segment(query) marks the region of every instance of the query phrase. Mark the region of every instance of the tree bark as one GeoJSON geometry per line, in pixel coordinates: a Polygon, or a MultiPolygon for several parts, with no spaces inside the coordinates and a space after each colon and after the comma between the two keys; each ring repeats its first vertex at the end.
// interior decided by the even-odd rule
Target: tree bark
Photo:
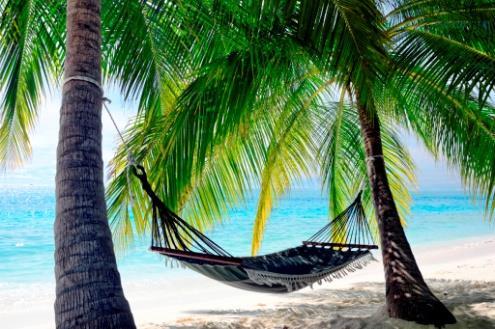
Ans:
{"type": "Polygon", "coordinates": [[[403,229],[387,178],[381,140],[379,119],[375,111],[366,108],[357,95],[360,124],[367,157],[367,168],[375,210],[377,216],[385,274],[387,311],[390,317],[398,318],[423,324],[432,324],[438,327],[457,322],[455,318],[447,308],[435,297],[426,284],[419,269],[403,229]]]}
{"type": "MultiPolygon", "coordinates": [[[[102,133],[101,113],[102,93],[99,87],[91,82],[80,80],[69,80],[63,88],[63,93],[57,154],[55,240],[55,261],[56,291],[55,312],[56,328],[84,328],[88,329],[111,328],[135,328],[133,317],[128,303],[124,296],[116,263],[110,229],[108,224],[104,194],[102,151],[101,147],[102,133]]],[[[99,0],[67,0],[67,55],[65,65],[65,78],[83,76],[101,82],[100,58],[101,54],[101,24],[99,0]]]]}

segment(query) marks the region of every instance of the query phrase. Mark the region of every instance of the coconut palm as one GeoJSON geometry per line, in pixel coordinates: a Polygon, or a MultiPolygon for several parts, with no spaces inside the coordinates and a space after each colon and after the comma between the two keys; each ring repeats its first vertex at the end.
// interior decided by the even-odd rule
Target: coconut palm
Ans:
{"type": "Polygon", "coordinates": [[[55,224],[55,260],[56,290],[55,312],[57,328],[87,327],[102,328],[135,328],[133,317],[128,303],[124,295],[114,253],[111,236],[106,214],[106,205],[104,197],[103,170],[101,143],[102,134],[101,113],[103,96],[98,84],[101,80],[101,33],[100,2],[97,0],[67,1],[67,43],[64,71],[65,82],[63,86],[59,139],[57,150],[56,196],[57,208],[55,224]]]}
{"type": "Polygon", "coordinates": [[[170,43],[167,50],[184,49],[177,53],[187,54],[187,42],[179,44],[180,26],[173,26],[174,14],[179,14],[181,9],[167,1],[144,2],[140,1],[58,0],[52,1],[30,0],[0,0],[0,88],[1,92],[0,143],[0,162],[6,167],[22,162],[30,154],[29,133],[35,123],[43,93],[54,87],[62,86],[62,100],[59,139],[57,153],[55,243],[55,268],[56,286],[55,319],[57,328],[135,328],[133,317],[123,291],[114,253],[111,232],[108,224],[104,194],[102,153],[101,146],[101,111],[104,94],[100,86],[103,72],[106,79],[121,86],[125,97],[130,94],[140,99],[140,109],[158,116],[160,98],[168,92],[173,93],[175,87],[169,78],[177,72],[162,59],[169,55],[180,68],[180,59],[171,53],[158,52],[154,42],[164,45],[163,39],[170,43]],[[133,56],[133,61],[128,64],[122,54],[133,56]],[[58,85],[62,72],[64,71],[64,83],[58,85]],[[163,17],[168,17],[168,24],[160,24],[163,17]]]}
{"type": "Polygon", "coordinates": [[[2,101],[1,144],[2,162],[21,160],[29,146],[28,131],[35,122],[41,91],[60,74],[65,54],[65,82],[63,86],[59,139],[57,151],[55,243],[55,265],[56,287],[55,318],[57,328],[135,328],[129,305],[124,296],[114,254],[110,230],[107,222],[103,180],[103,170],[101,154],[101,119],[102,91],[98,86],[101,80],[101,25],[99,0],[67,1],[67,30],[65,34],[64,1],[1,1],[1,41],[2,101]],[[63,45],[65,36],[67,40],[65,53],[63,45]]]}
{"type": "MultiPolygon", "coordinates": [[[[397,137],[398,126],[409,129],[424,141],[433,154],[445,156],[450,163],[460,168],[462,176],[473,191],[488,194],[487,205],[493,205],[494,182],[493,156],[483,150],[493,147],[493,110],[488,99],[495,80],[492,32],[494,1],[389,1],[385,4],[375,1],[247,1],[240,3],[225,0],[212,2],[210,9],[215,21],[201,26],[191,50],[198,60],[179,93],[170,99],[171,108],[166,117],[154,121],[141,114],[127,132],[128,145],[139,161],[152,170],[150,176],[157,191],[170,207],[182,212],[198,227],[203,229],[211,225],[254,187],[261,187],[253,237],[253,253],[258,251],[264,227],[274,200],[286,192],[293,182],[319,167],[330,194],[331,210],[336,212],[364,185],[366,198],[374,205],[385,267],[387,304],[390,316],[438,326],[454,322],[454,317],[430,291],[423,279],[403,230],[399,211],[407,209],[406,179],[411,178],[412,164],[397,137]]],[[[123,243],[134,234],[147,231],[146,201],[136,182],[128,182],[125,171],[125,152],[122,146],[113,167],[114,180],[109,192],[114,230],[123,243]],[[135,220],[131,223],[127,205],[133,195],[135,220]]]]}

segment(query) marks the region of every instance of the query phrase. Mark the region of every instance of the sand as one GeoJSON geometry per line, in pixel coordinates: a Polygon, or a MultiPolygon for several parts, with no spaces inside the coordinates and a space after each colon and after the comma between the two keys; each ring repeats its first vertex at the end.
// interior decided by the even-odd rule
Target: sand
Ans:
{"type": "MultiPolygon", "coordinates": [[[[385,315],[383,272],[381,262],[376,261],[365,269],[350,275],[343,279],[311,289],[307,289],[291,294],[275,296],[238,291],[212,283],[202,285],[191,295],[192,300],[186,304],[162,301],[161,306],[163,321],[151,321],[141,320],[139,311],[135,308],[135,314],[141,329],[190,329],[194,328],[211,329],[261,329],[265,328],[282,329],[323,329],[327,328],[350,329],[358,329],[427,328],[427,327],[403,321],[390,319],[385,315]],[[203,297],[207,294],[211,299],[203,297]]],[[[428,283],[436,294],[456,316],[458,323],[447,328],[461,328],[484,329],[495,328],[495,238],[485,237],[415,248],[415,254],[418,262],[428,283]]]]}
{"type": "MultiPolygon", "coordinates": [[[[259,304],[258,310],[228,309],[201,309],[191,310],[188,315],[171,322],[143,325],[142,328],[153,329],[173,328],[232,329],[264,328],[317,329],[331,328],[348,329],[362,329],[423,328],[427,327],[402,321],[388,319],[384,313],[383,300],[383,285],[379,283],[360,283],[349,289],[324,289],[312,292],[306,292],[295,294],[284,301],[273,305],[259,304]]],[[[448,328],[495,328],[495,285],[488,283],[478,283],[466,281],[429,280],[429,284],[435,292],[454,313],[459,323],[448,328]]]]}
{"type": "MultiPolygon", "coordinates": [[[[358,329],[427,328],[419,325],[388,319],[384,313],[384,289],[382,264],[378,261],[342,279],[290,294],[272,295],[247,292],[226,286],[186,270],[181,270],[174,276],[166,275],[153,279],[146,276],[145,268],[141,280],[128,280],[123,276],[124,287],[137,323],[140,329],[190,329],[194,328],[211,329],[265,329],[323,329],[327,328],[358,329]]],[[[415,255],[426,280],[437,295],[455,314],[460,323],[449,328],[495,329],[495,237],[489,236],[414,248],[415,255]]],[[[0,304],[0,328],[17,329],[36,329],[53,328],[53,283],[47,285],[24,287],[26,294],[18,295],[18,290],[8,291],[0,289],[2,294],[12,294],[6,300],[16,301],[0,304]]]]}

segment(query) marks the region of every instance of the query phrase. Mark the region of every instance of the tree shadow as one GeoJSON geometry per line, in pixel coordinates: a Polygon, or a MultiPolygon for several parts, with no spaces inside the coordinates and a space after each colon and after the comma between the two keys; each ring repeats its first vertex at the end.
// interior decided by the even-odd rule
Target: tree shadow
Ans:
{"type": "MultiPolygon", "coordinates": [[[[360,283],[349,289],[344,290],[336,289],[323,289],[292,294],[285,303],[263,307],[258,309],[242,310],[234,309],[214,310],[203,309],[187,312],[192,318],[172,325],[163,324],[155,328],[166,329],[269,329],[347,329],[421,329],[433,327],[395,319],[390,319],[386,313],[383,283],[360,283]]],[[[491,329],[495,329],[495,285],[490,282],[433,280],[428,282],[433,291],[456,316],[458,323],[446,327],[453,329],[491,329]]]]}

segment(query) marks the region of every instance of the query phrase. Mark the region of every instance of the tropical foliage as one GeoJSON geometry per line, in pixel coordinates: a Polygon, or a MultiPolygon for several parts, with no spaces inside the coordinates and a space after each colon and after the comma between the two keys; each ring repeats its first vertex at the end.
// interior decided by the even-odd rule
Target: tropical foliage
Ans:
{"type": "MultiPolygon", "coordinates": [[[[253,254],[259,250],[265,225],[275,201],[300,180],[317,171],[329,196],[330,215],[341,211],[360,188],[364,188],[368,209],[372,210],[366,176],[366,159],[360,133],[354,96],[355,90],[379,113],[382,123],[382,134],[390,183],[403,217],[407,214],[410,199],[409,188],[414,181],[414,165],[398,136],[400,131],[409,130],[420,138],[434,155],[446,157],[451,164],[459,168],[467,185],[474,192],[493,193],[493,157],[483,151],[483,147],[493,147],[493,109],[488,97],[493,87],[493,54],[489,48],[495,7],[492,2],[413,1],[391,2],[381,7],[372,1],[361,1],[352,5],[338,1],[291,1],[245,2],[217,1],[198,9],[197,17],[206,17],[203,26],[186,28],[197,40],[187,50],[202,61],[193,61],[187,81],[172,102],[170,110],[159,120],[146,120],[142,113],[129,129],[127,138],[130,151],[151,170],[153,185],[170,206],[203,229],[224,218],[226,210],[259,189],[258,202],[253,234],[253,254]],[[475,33],[456,32],[473,29],[475,33]],[[454,48],[457,56],[449,56],[454,48]]],[[[136,182],[129,183],[125,169],[127,151],[122,147],[114,162],[114,180],[109,191],[116,235],[124,243],[135,233],[143,233],[146,228],[146,216],[141,217],[146,203],[136,182]],[[134,195],[135,222],[131,221],[126,201],[134,195]]],[[[487,206],[493,205],[493,198],[489,196],[487,206]]]]}
{"type": "MultiPolygon", "coordinates": [[[[365,155],[356,112],[356,91],[380,116],[389,179],[404,219],[409,205],[409,185],[414,182],[414,165],[399,136],[405,129],[415,134],[436,157],[444,157],[459,170],[469,190],[487,197],[488,215],[495,210],[495,157],[489,150],[494,148],[493,89],[495,82],[494,26],[495,4],[493,0],[452,1],[416,0],[377,1],[367,0],[272,0],[268,1],[200,0],[177,1],[169,0],[103,0],[103,69],[107,83],[117,84],[125,98],[138,100],[139,112],[125,132],[126,145],[120,145],[111,169],[112,181],[108,189],[109,207],[115,236],[124,243],[147,230],[148,204],[136,181],[128,174],[128,151],[147,168],[155,189],[171,208],[180,212],[199,228],[205,229],[225,218],[226,210],[259,190],[252,253],[259,251],[264,229],[274,203],[297,182],[319,171],[325,193],[329,195],[330,214],[340,211],[362,186],[365,190],[365,199],[371,212],[365,155]]],[[[5,165],[22,161],[29,153],[29,132],[35,123],[42,94],[52,82],[59,81],[64,57],[65,22],[64,1],[18,0],[0,0],[0,81],[1,85],[0,160],[5,165]]]]}

